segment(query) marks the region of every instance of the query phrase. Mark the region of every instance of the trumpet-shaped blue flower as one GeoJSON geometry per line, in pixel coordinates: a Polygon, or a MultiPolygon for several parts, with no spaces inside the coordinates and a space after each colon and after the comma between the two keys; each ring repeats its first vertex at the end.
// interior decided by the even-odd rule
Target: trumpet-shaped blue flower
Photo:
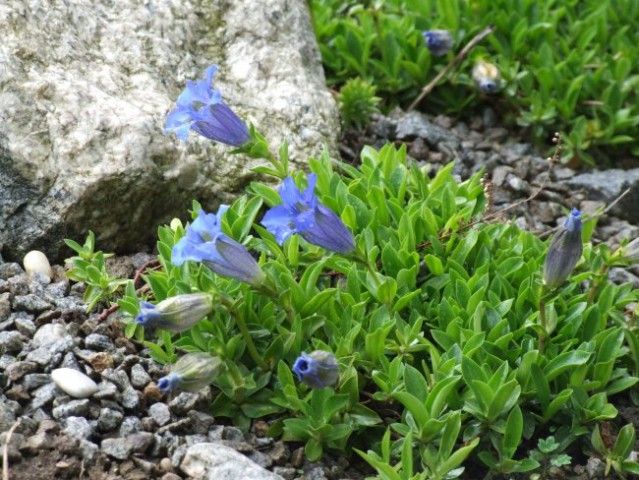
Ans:
{"type": "Polygon", "coordinates": [[[154,305],[143,300],[140,305],[140,313],[135,317],[135,322],[146,327],[151,327],[162,328],[174,332],[180,332],[186,330],[207,316],[213,310],[213,303],[210,295],[205,293],[194,293],[170,297],[154,305]]]}
{"type": "Polygon", "coordinates": [[[497,67],[490,63],[480,60],[475,65],[472,73],[472,77],[477,89],[484,93],[494,93],[499,88],[500,80],[500,73],[497,67]]]}
{"type": "Polygon", "coordinates": [[[547,287],[553,289],[559,287],[569,277],[582,254],[583,248],[581,233],[582,226],[581,219],[581,212],[574,208],[566,219],[562,227],[553,237],[550,243],[545,261],[544,272],[544,282],[547,287]]]}
{"type": "Polygon", "coordinates": [[[221,229],[221,217],[229,206],[221,205],[217,214],[208,214],[200,210],[197,218],[186,229],[185,236],[176,243],[172,250],[172,263],[178,267],[188,260],[205,263],[211,270],[220,275],[232,278],[257,286],[263,283],[265,275],[256,261],[246,247],[227,236],[221,229]]]}
{"type": "Polygon", "coordinates": [[[301,193],[290,176],[286,178],[279,190],[280,196],[283,203],[272,208],[266,213],[261,223],[276,237],[277,241],[281,244],[293,233],[298,233],[308,242],[338,253],[347,254],[353,251],[355,247],[353,235],[336,214],[320,202],[313,192],[317,180],[315,174],[310,174],[308,180],[308,188],[301,193]]]}
{"type": "Polygon", "coordinates": [[[337,360],[330,352],[317,350],[307,354],[303,351],[300,357],[297,358],[292,368],[299,380],[305,383],[312,388],[321,388],[334,385],[337,382],[339,373],[337,360]]]}
{"type": "Polygon", "coordinates": [[[429,30],[422,33],[423,34],[427,47],[433,56],[442,56],[449,52],[453,45],[453,40],[449,31],[436,29],[437,30],[429,30]]]}
{"type": "Polygon", "coordinates": [[[158,383],[158,387],[164,394],[176,389],[193,392],[205,387],[211,383],[218,375],[221,369],[223,364],[220,358],[204,353],[199,352],[197,353],[189,353],[180,358],[172,367],[169,374],[159,379],[158,383]]]}
{"type": "Polygon", "coordinates": [[[248,142],[251,138],[247,127],[242,121],[222,100],[220,90],[213,87],[213,79],[218,67],[214,65],[206,69],[205,78],[197,81],[188,81],[185,89],[176,102],[176,107],[168,114],[165,125],[164,134],[173,130],[180,139],[186,140],[190,129],[209,139],[233,146],[239,147],[248,142]]]}

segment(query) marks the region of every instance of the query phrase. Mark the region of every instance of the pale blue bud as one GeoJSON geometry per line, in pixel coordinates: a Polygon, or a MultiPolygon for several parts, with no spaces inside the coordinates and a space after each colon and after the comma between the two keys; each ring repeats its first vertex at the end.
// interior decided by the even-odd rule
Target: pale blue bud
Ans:
{"type": "Polygon", "coordinates": [[[581,220],[581,212],[574,208],[566,219],[561,229],[553,237],[549,246],[544,267],[544,282],[547,287],[553,289],[562,285],[571,274],[576,264],[581,257],[583,250],[581,231],[582,227],[581,220]]]}
{"type": "Polygon", "coordinates": [[[213,302],[211,296],[205,293],[194,293],[170,297],[162,301],[155,305],[145,301],[140,302],[140,313],[135,317],[135,322],[146,327],[151,327],[160,328],[174,332],[180,332],[186,330],[207,316],[213,309],[213,302]]]}
{"type": "Polygon", "coordinates": [[[177,389],[192,392],[202,389],[211,383],[219,374],[222,368],[223,364],[220,358],[204,353],[200,352],[198,353],[189,353],[180,358],[172,367],[170,373],[164,377],[160,378],[158,382],[158,387],[162,392],[167,393],[172,390],[177,389]]]}
{"type": "Polygon", "coordinates": [[[339,373],[337,360],[330,352],[317,350],[307,354],[303,351],[300,357],[297,358],[293,366],[292,370],[297,376],[299,380],[305,383],[312,388],[321,388],[333,385],[337,382],[339,373]]]}

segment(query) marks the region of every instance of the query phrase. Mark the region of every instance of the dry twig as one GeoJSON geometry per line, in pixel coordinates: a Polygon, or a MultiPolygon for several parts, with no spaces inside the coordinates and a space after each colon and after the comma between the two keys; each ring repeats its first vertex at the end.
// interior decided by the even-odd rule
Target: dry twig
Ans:
{"type": "Polygon", "coordinates": [[[9,480],[9,476],[8,467],[9,469],[8,452],[9,446],[12,435],[15,430],[19,425],[21,421],[19,418],[12,426],[9,430],[5,439],[5,443],[3,447],[3,459],[2,463],[3,465],[3,471],[2,480],[9,480]]]}

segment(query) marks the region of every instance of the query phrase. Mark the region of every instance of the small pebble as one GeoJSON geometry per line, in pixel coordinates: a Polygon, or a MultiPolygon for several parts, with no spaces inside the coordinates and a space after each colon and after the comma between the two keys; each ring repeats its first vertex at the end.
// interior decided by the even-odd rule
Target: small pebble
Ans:
{"type": "Polygon", "coordinates": [[[27,253],[23,259],[23,263],[26,273],[30,275],[36,272],[46,276],[50,279],[54,276],[49,261],[44,253],[36,250],[34,250],[27,253]]]}
{"type": "Polygon", "coordinates": [[[91,378],[79,371],[68,368],[59,368],[51,372],[51,376],[56,385],[62,390],[69,395],[76,398],[85,398],[89,397],[98,391],[98,386],[91,378]]]}

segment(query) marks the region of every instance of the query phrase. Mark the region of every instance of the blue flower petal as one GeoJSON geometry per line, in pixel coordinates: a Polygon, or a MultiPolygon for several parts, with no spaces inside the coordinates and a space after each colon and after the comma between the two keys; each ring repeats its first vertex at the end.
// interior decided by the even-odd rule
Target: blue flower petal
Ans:
{"type": "Polygon", "coordinates": [[[261,222],[264,227],[274,235],[279,244],[281,244],[291,235],[296,232],[294,221],[294,215],[292,215],[290,210],[285,205],[277,205],[266,212],[261,222]]]}

